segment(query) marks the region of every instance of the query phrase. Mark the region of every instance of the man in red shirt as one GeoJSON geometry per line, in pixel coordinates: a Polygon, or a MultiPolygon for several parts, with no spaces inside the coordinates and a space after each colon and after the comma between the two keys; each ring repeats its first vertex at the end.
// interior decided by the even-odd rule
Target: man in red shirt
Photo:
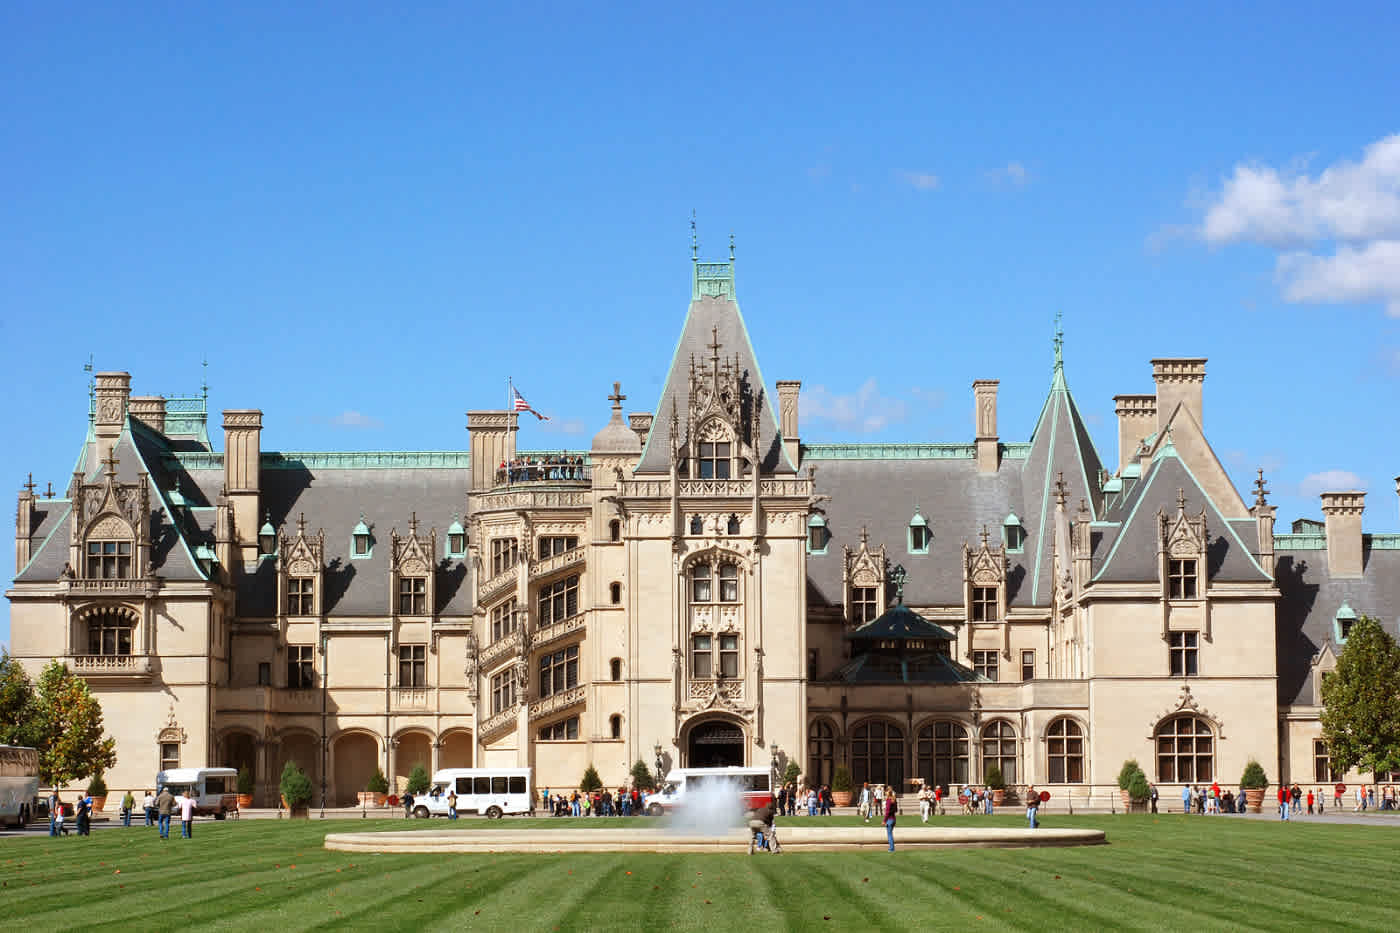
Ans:
{"type": "Polygon", "coordinates": [[[1307,793],[1307,808],[1308,815],[1313,815],[1314,801],[1314,792],[1310,789],[1307,793]]]}
{"type": "Polygon", "coordinates": [[[1288,810],[1289,806],[1289,792],[1287,787],[1280,785],[1278,792],[1279,812],[1282,821],[1289,821],[1289,814],[1288,810]]]}

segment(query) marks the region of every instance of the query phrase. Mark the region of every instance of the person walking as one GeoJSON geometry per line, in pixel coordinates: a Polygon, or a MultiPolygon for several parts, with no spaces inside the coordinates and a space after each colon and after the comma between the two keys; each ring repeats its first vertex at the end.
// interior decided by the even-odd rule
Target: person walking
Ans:
{"type": "Polygon", "coordinates": [[[50,794],[48,801],[48,807],[50,819],[50,827],[49,836],[56,837],[60,835],[62,822],[62,804],[58,793],[55,791],[50,794]]]}
{"type": "Polygon", "coordinates": [[[188,839],[192,837],[192,828],[194,813],[195,800],[190,791],[186,790],[182,792],[178,800],[179,811],[181,820],[181,828],[182,838],[188,839]]]}
{"type": "Polygon", "coordinates": [[[127,791],[122,800],[121,807],[123,824],[124,828],[129,828],[131,824],[131,815],[135,805],[135,798],[131,792],[127,791]]]}
{"type": "Polygon", "coordinates": [[[1038,809],[1041,801],[1039,794],[1033,786],[1028,787],[1027,808],[1027,817],[1030,829],[1035,829],[1039,827],[1038,818],[1038,809]]]}
{"type": "Polygon", "coordinates": [[[1190,785],[1183,785],[1181,796],[1183,807],[1183,813],[1189,815],[1191,811],[1190,807],[1192,794],[1190,785]]]}
{"type": "Polygon", "coordinates": [[[994,799],[993,790],[989,785],[983,789],[984,815],[993,815],[994,811],[994,799]]]}
{"type": "Polygon", "coordinates": [[[56,805],[51,809],[51,813],[55,821],[52,831],[52,835],[56,836],[65,835],[69,833],[64,824],[64,804],[59,800],[56,805]]]}
{"type": "Polygon", "coordinates": [[[414,797],[411,792],[405,791],[402,799],[402,803],[404,810],[404,818],[408,819],[412,816],[414,803],[414,797]]]}
{"type": "Polygon", "coordinates": [[[871,813],[871,789],[868,782],[864,782],[859,797],[857,806],[858,814],[862,816],[865,822],[869,821],[871,813]]]}
{"type": "Polygon", "coordinates": [[[149,827],[155,824],[156,810],[156,798],[153,792],[148,789],[143,798],[143,807],[145,819],[145,826],[149,827]]]}
{"type": "Polygon", "coordinates": [[[161,839],[168,839],[172,812],[175,806],[175,799],[168,786],[161,788],[161,793],[157,796],[155,806],[158,818],[158,834],[161,839]]]}
{"type": "Polygon", "coordinates": [[[457,803],[458,799],[454,789],[450,789],[447,798],[448,816],[449,820],[455,820],[458,818],[457,809],[457,803]]]}
{"type": "Polygon", "coordinates": [[[1158,808],[1159,794],[1158,790],[1154,784],[1149,784],[1149,790],[1150,812],[1154,814],[1158,813],[1158,808]]]}
{"type": "Polygon", "coordinates": [[[1354,808],[1354,812],[1360,812],[1364,809],[1365,801],[1365,793],[1363,785],[1357,785],[1355,792],[1355,797],[1356,803],[1354,808]]]}
{"type": "Polygon", "coordinates": [[[1289,792],[1287,787],[1281,785],[1278,791],[1279,814],[1282,821],[1289,821],[1289,792]]]}
{"type": "Polygon", "coordinates": [[[926,824],[929,821],[930,809],[932,801],[932,793],[926,783],[921,789],[918,797],[920,808],[921,821],[926,824]]]}
{"type": "Polygon", "coordinates": [[[1313,815],[1314,811],[1314,793],[1312,789],[1309,789],[1306,797],[1308,815],[1313,815]]]}
{"type": "Polygon", "coordinates": [[[943,785],[935,785],[933,792],[933,811],[934,815],[938,815],[943,811],[943,806],[941,802],[943,797],[943,785]]]}
{"type": "Polygon", "coordinates": [[[75,810],[77,834],[83,836],[89,835],[89,827],[91,807],[91,798],[84,793],[78,796],[75,810]]]}
{"type": "Polygon", "coordinates": [[[884,823],[887,833],[889,852],[895,852],[894,835],[893,836],[898,810],[898,805],[894,787],[887,787],[884,808],[884,823]]]}

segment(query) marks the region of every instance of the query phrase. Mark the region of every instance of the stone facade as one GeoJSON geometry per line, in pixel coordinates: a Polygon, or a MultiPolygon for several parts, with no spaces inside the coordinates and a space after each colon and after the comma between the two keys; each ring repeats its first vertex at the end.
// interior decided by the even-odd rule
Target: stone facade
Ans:
{"type": "Polygon", "coordinates": [[[112,790],[148,788],[160,766],[247,765],[257,777],[259,804],[273,804],[282,763],[298,760],[331,805],[351,804],[377,766],[401,786],[412,766],[533,766],[539,786],[572,787],[591,763],[610,786],[625,783],[632,762],[782,764],[792,759],[819,782],[845,763],[858,781],[977,783],[994,763],[1012,784],[1060,784],[1069,795],[1105,797],[1124,758],[1137,758],[1157,783],[1234,781],[1253,757],[1273,776],[1315,784],[1331,777],[1319,742],[1317,686],[1339,653],[1349,612],[1374,615],[1393,629],[1400,607],[1400,535],[1362,535],[1363,493],[1325,493],[1325,519],[1276,535],[1262,477],[1249,506],[1230,482],[1203,433],[1205,359],[1153,359],[1156,395],[1118,395],[1118,469],[1104,470],[1069,389],[1057,337],[1048,399],[1027,443],[999,437],[996,379],[974,382],[972,437],[953,444],[802,444],[798,381],[764,383],[735,298],[732,262],[693,263],[692,298],[657,410],[623,415],[621,387],[613,385],[611,418],[586,451],[518,451],[515,411],[471,411],[469,452],[277,452],[261,450],[262,411],[223,411],[224,452],[209,443],[204,399],[131,398],[128,373],[98,374],[78,469],[63,496],[19,495],[11,651],[34,673],[55,656],[90,680],[118,746],[112,790]]]}

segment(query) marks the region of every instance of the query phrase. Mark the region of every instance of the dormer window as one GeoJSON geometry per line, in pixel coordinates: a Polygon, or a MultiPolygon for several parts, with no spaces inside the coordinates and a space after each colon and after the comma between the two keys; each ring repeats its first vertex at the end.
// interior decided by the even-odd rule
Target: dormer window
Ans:
{"type": "Polygon", "coordinates": [[[132,542],[128,540],[88,540],[87,545],[87,558],[85,570],[85,576],[90,579],[130,579],[132,575],[132,542]]]}
{"type": "Polygon", "coordinates": [[[999,620],[999,606],[998,589],[994,586],[973,586],[972,591],[971,617],[973,622],[994,622],[999,620]]]}
{"type": "Polygon", "coordinates": [[[1358,615],[1345,599],[1334,617],[1336,641],[1340,644],[1344,644],[1347,640],[1351,631],[1358,619],[1358,615]]]}
{"type": "Polygon", "coordinates": [[[1007,551],[1019,553],[1024,551],[1024,544],[1026,536],[1025,530],[1015,513],[1010,513],[1004,521],[1003,526],[1004,543],[1007,551]]]}
{"type": "Polygon", "coordinates": [[[700,442],[698,446],[698,479],[730,479],[731,461],[731,443],[714,443],[700,442]]]}
{"type": "Polygon", "coordinates": [[[276,532],[270,522],[270,515],[268,515],[258,534],[259,554],[265,557],[275,555],[277,547],[277,539],[276,532]]]}
{"type": "Polygon", "coordinates": [[[287,581],[287,614],[291,616],[308,616],[314,614],[314,578],[308,577],[289,577],[287,581]]]}
{"type": "Polygon", "coordinates": [[[427,580],[423,577],[402,577],[399,581],[399,615],[426,615],[426,588],[427,580]]]}
{"type": "Polygon", "coordinates": [[[825,518],[819,514],[812,514],[808,520],[807,549],[809,554],[826,554],[830,536],[825,518]]]}
{"type": "Polygon", "coordinates": [[[1198,594],[1198,561],[1194,558],[1171,558],[1168,563],[1168,595],[1170,599],[1196,599],[1198,594]]]}
{"type": "Polygon", "coordinates": [[[464,528],[459,521],[455,521],[448,528],[447,535],[446,556],[450,558],[460,558],[466,555],[466,536],[464,528]]]}
{"type": "Polygon", "coordinates": [[[931,540],[931,533],[927,521],[916,508],[915,512],[908,525],[908,553],[913,554],[928,554],[931,540]]]}
{"type": "Polygon", "coordinates": [[[370,530],[364,520],[362,513],[360,520],[354,528],[352,534],[352,540],[351,555],[352,559],[365,559],[370,557],[372,553],[372,546],[370,530]]]}

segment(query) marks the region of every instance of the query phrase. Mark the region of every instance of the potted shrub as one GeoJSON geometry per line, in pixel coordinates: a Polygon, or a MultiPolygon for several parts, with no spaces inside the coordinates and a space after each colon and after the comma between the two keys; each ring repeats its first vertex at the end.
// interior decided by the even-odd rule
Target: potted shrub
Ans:
{"type": "Polygon", "coordinates": [[[1150,793],[1145,775],[1136,760],[1130,759],[1124,762],[1118,776],[1118,784],[1125,812],[1144,811],[1147,799],[1150,793]],[[1140,783],[1136,780],[1139,776],[1142,779],[1140,783]]]}
{"type": "Polygon", "coordinates": [[[375,773],[368,779],[365,789],[357,795],[362,806],[383,807],[387,799],[388,787],[387,779],[380,768],[376,767],[375,773]]]}
{"type": "Polygon", "coordinates": [[[308,805],[312,797],[313,789],[311,781],[294,761],[289,760],[284,767],[279,783],[279,788],[283,804],[289,811],[291,818],[309,818],[308,805]]]}
{"type": "Polygon", "coordinates": [[[850,805],[852,800],[852,779],[848,768],[844,764],[836,767],[833,773],[831,784],[831,788],[834,805],[838,807],[845,807],[850,805]]]}
{"type": "Polygon", "coordinates": [[[1260,813],[1265,792],[1269,786],[1269,781],[1261,764],[1255,760],[1250,760],[1243,771],[1240,781],[1240,785],[1244,790],[1249,812],[1260,813]]]}
{"type": "Polygon", "coordinates": [[[603,790],[603,785],[595,767],[591,763],[586,770],[580,784],[580,790],[584,792],[589,793],[603,790]]]}
{"type": "Polygon", "coordinates": [[[94,812],[103,811],[108,793],[108,789],[100,771],[91,780],[87,789],[87,795],[93,798],[92,808],[94,812]]]}
{"type": "Polygon", "coordinates": [[[997,765],[993,765],[988,768],[984,777],[985,784],[990,788],[993,794],[993,805],[998,807],[1002,805],[1005,799],[1005,781],[1002,773],[997,765]]]}
{"type": "Polygon", "coordinates": [[[236,783],[238,809],[250,808],[253,806],[253,798],[255,787],[255,781],[248,767],[244,765],[239,770],[236,783]]]}

